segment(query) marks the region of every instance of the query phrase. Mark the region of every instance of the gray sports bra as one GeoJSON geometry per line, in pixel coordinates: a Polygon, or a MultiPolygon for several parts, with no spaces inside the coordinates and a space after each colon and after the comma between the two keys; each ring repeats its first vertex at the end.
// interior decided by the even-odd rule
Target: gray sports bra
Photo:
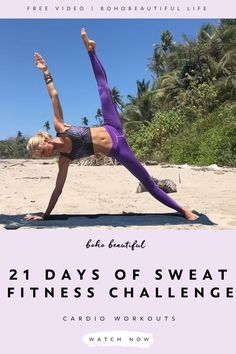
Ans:
{"type": "Polygon", "coordinates": [[[60,154],[67,157],[72,160],[78,159],[89,156],[93,155],[94,153],[93,143],[92,142],[91,131],[89,127],[80,127],[70,126],[69,129],[65,130],[64,132],[58,133],[57,134],[58,137],[68,137],[71,139],[72,145],[72,149],[70,153],[66,153],[62,152],[60,154]]]}

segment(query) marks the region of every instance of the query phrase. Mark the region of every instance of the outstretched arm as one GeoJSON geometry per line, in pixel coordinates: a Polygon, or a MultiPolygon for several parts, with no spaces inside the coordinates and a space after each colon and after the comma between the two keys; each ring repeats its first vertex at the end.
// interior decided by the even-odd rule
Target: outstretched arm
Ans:
{"type": "Polygon", "coordinates": [[[36,52],[34,55],[36,67],[43,72],[45,81],[47,85],[47,89],[52,103],[54,113],[54,117],[53,121],[54,123],[54,127],[57,132],[61,132],[65,130],[64,120],[63,117],[63,112],[60,103],[58,93],[54,85],[52,77],[48,69],[48,67],[45,61],[40,54],[36,52]]]}
{"type": "Polygon", "coordinates": [[[56,184],[52,194],[47,208],[43,216],[33,215],[29,214],[25,216],[25,220],[29,221],[30,220],[40,220],[47,219],[55,206],[57,202],[59,197],[61,194],[66,180],[68,169],[70,162],[71,161],[67,158],[62,156],[59,158],[58,165],[59,169],[56,181],[56,184]]]}

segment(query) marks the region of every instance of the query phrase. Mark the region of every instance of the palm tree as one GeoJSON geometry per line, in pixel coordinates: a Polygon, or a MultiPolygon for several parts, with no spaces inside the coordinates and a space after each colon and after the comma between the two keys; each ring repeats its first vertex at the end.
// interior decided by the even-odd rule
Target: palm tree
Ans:
{"type": "Polygon", "coordinates": [[[175,70],[164,74],[160,78],[156,84],[155,97],[161,110],[164,110],[175,106],[178,95],[185,89],[183,80],[181,79],[179,70],[175,70]]]}
{"type": "Polygon", "coordinates": [[[82,116],[82,125],[87,126],[88,126],[88,119],[85,115],[83,118],[82,116]]]}
{"type": "Polygon", "coordinates": [[[16,140],[19,141],[23,138],[23,133],[20,131],[17,132],[16,140]]]}
{"type": "Polygon", "coordinates": [[[173,43],[173,37],[170,31],[169,30],[165,30],[167,31],[162,32],[161,37],[161,43],[160,47],[163,52],[166,53],[172,49],[173,43]]]}
{"type": "Polygon", "coordinates": [[[231,25],[230,26],[236,25],[236,19],[221,19],[220,21],[222,25],[229,25],[227,26],[231,25]]]}
{"type": "Polygon", "coordinates": [[[48,133],[50,130],[50,124],[48,120],[44,123],[43,128],[45,128],[46,132],[48,133]]]}
{"type": "Polygon", "coordinates": [[[102,112],[100,108],[98,108],[96,113],[95,117],[99,124],[100,125],[104,124],[103,123],[103,117],[102,112]]]}
{"type": "Polygon", "coordinates": [[[129,101],[129,104],[133,104],[137,103],[138,99],[139,101],[143,95],[149,92],[150,92],[150,81],[145,82],[144,78],[142,81],[137,80],[136,82],[136,86],[137,90],[136,96],[128,95],[127,97],[129,101]]]}
{"type": "Polygon", "coordinates": [[[236,20],[221,20],[221,24],[216,30],[214,36],[214,42],[217,43],[218,49],[220,54],[217,63],[217,74],[215,82],[215,86],[219,89],[219,95],[221,102],[227,102],[231,103],[236,101],[236,84],[235,80],[236,76],[236,20]]]}
{"type": "Polygon", "coordinates": [[[154,88],[156,92],[155,96],[159,105],[163,109],[175,107],[179,94],[184,91],[190,89],[194,86],[204,83],[210,84],[215,80],[217,73],[217,63],[213,55],[217,49],[212,47],[214,32],[214,27],[210,25],[205,25],[200,29],[197,40],[192,40],[185,35],[183,36],[184,42],[183,44],[171,44],[171,50],[165,52],[165,55],[161,55],[164,62],[162,66],[164,69],[156,79],[154,83],[154,88]]]}
{"type": "Polygon", "coordinates": [[[168,30],[167,30],[161,33],[161,43],[159,44],[154,44],[154,50],[153,55],[151,59],[151,62],[148,66],[149,70],[153,72],[154,73],[156,78],[157,78],[167,70],[166,64],[167,64],[166,58],[167,54],[171,53],[171,52],[174,48],[173,37],[170,31],[168,30]]]}
{"type": "Polygon", "coordinates": [[[155,76],[155,78],[158,78],[165,70],[165,59],[162,54],[162,53],[159,52],[158,47],[155,46],[152,58],[150,64],[148,64],[148,68],[155,76]]]}
{"type": "Polygon", "coordinates": [[[125,107],[122,116],[124,120],[126,127],[131,126],[142,123],[147,124],[150,122],[153,117],[154,112],[153,111],[152,97],[154,92],[150,88],[150,81],[141,80],[143,81],[136,80],[136,84],[137,88],[137,92],[136,96],[129,95],[127,96],[129,103],[125,107]]]}
{"type": "Polygon", "coordinates": [[[120,96],[120,91],[115,87],[113,87],[111,91],[112,98],[116,105],[119,110],[122,111],[123,109],[124,104],[122,98],[121,94],[120,96]]]}
{"type": "Polygon", "coordinates": [[[138,98],[139,98],[149,91],[150,87],[150,81],[145,82],[144,78],[142,81],[139,81],[139,79],[136,83],[137,87],[137,94],[138,98]]]}

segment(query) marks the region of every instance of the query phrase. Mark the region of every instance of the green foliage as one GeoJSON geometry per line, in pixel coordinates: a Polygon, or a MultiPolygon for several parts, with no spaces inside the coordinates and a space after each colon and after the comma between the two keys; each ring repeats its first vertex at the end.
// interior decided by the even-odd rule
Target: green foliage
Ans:
{"type": "Polygon", "coordinates": [[[128,133],[128,140],[137,157],[142,160],[149,159],[156,159],[160,162],[168,162],[176,164],[205,165],[216,164],[220,166],[236,166],[236,107],[225,106],[205,116],[201,117],[195,122],[191,124],[176,111],[160,112],[156,114],[150,125],[146,126],[144,125],[137,127],[128,133]]]}
{"type": "Polygon", "coordinates": [[[161,97],[166,99],[159,102],[167,109],[173,108],[176,103],[176,98],[180,93],[190,89],[191,92],[193,81],[195,85],[208,84],[215,86],[220,95],[221,100],[231,102],[236,100],[236,85],[235,81],[236,73],[236,25],[235,20],[223,20],[219,26],[207,25],[203,25],[200,29],[196,39],[191,41],[185,34],[183,37],[185,43],[174,43],[171,37],[171,45],[167,51],[163,51],[163,38],[159,45],[155,45],[150,63],[148,67],[155,76],[154,86],[157,91],[161,90],[161,97]]]}
{"type": "Polygon", "coordinates": [[[229,106],[225,106],[202,118],[193,124],[187,125],[183,131],[170,141],[168,146],[162,146],[161,148],[163,155],[166,159],[172,163],[180,164],[187,163],[189,164],[204,165],[216,164],[220,166],[236,166],[236,109],[229,106]]]}
{"type": "Polygon", "coordinates": [[[174,136],[181,130],[184,125],[184,120],[177,111],[170,111],[168,112],[157,112],[149,125],[141,125],[136,126],[136,130],[132,128],[132,131],[127,130],[128,141],[132,148],[135,152],[138,158],[142,160],[149,158],[158,158],[161,146],[167,143],[174,136]]]}
{"type": "Polygon", "coordinates": [[[198,85],[195,83],[193,83],[190,89],[183,92],[179,94],[177,101],[177,106],[180,113],[189,121],[194,121],[199,118],[206,115],[211,112],[217,107],[218,103],[218,92],[215,86],[205,83],[198,85]]]}
{"type": "Polygon", "coordinates": [[[16,158],[14,159],[23,158],[29,158],[29,155],[26,148],[27,143],[27,139],[23,136],[21,132],[18,132],[16,138],[11,138],[7,140],[1,141],[0,142],[0,158],[3,159],[16,158]]]}
{"type": "Polygon", "coordinates": [[[154,45],[153,54],[148,67],[154,76],[153,83],[145,86],[143,81],[139,81],[139,87],[144,89],[138,91],[136,96],[128,96],[129,102],[124,108],[122,115],[130,144],[139,159],[150,159],[181,164],[185,163],[203,165],[216,164],[221,165],[236,166],[236,20],[223,19],[218,26],[202,25],[195,40],[189,39],[186,35],[182,36],[185,42],[179,43],[174,42],[172,35],[168,30],[162,33],[160,43],[154,45]]]}

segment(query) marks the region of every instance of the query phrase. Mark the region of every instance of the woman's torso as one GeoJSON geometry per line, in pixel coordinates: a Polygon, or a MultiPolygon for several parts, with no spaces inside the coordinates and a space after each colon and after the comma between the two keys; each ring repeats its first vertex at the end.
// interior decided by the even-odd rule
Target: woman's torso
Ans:
{"type": "Polygon", "coordinates": [[[101,153],[107,155],[111,149],[112,145],[112,141],[110,136],[104,127],[99,127],[91,128],[87,127],[83,127],[69,126],[69,128],[64,131],[56,134],[58,137],[67,138],[71,140],[71,152],[61,152],[61,155],[67,157],[71,160],[79,159],[81,158],[90,156],[94,154],[101,153]]]}

